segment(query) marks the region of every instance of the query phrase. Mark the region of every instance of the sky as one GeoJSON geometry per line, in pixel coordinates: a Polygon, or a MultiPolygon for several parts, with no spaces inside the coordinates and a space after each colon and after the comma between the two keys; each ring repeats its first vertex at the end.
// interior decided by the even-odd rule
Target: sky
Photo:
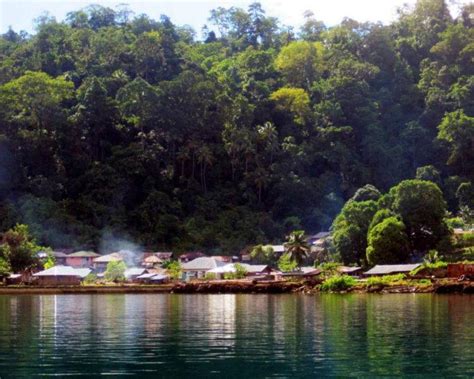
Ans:
{"type": "MultiPolygon", "coordinates": [[[[198,34],[203,25],[208,23],[207,19],[211,10],[220,6],[225,7],[235,6],[245,8],[256,0],[121,0],[117,1],[105,0],[0,0],[0,33],[5,33],[10,25],[15,31],[25,30],[30,33],[34,32],[34,25],[33,20],[47,11],[59,21],[63,20],[68,12],[80,9],[91,4],[98,4],[114,8],[117,4],[126,3],[137,14],[144,13],[157,20],[161,14],[167,14],[176,25],[191,25],[198,34]]],[[[328,26],[338,24],[345,17],[349,17],[358,21],[367,21],[388,23],[396,18],[396,10],[405,4],[413,5],[416,0],[259,0],[268,15],[278,17],[283,24],[298,27],[303,23],[303,12],[310,9],[317,19],[321,20],[328,26]]],[[[458,0],[457,3],[468,3],[470,0],[458,0]]]]}

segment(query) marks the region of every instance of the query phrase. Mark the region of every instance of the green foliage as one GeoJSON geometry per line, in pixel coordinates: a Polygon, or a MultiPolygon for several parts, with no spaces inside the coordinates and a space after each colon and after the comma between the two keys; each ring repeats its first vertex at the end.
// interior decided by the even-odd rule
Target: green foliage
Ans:
{"type": "Polygon", "coordinates": [[[337,251],[345,264],[356,263],[361,264],[365,259],[367,244],[367,233],[372,219],[377,210],[377,204],[372,200],[361,202],[357,202],[350,200],[344,206],[340,213],[336,218],[333,224],[334,238],[334,244],[337,251]]]}
{"type": "Polygon", "coordinates": [[[56,261],[54,255],[50,252],[47,253],[47,258],[43,265],[45,270],[53,267],[56,265],[56,261]]]}
{"type": "Polygon", "coordinates": [[[343,291],[347,290],[351,288],[356,284],[356,280],[352,277],[347,275],[343,275],[341,276],[337,275],[326,279],[324,281],[321,285],[321,290],[327,292],[334,292],[343,291]]]}
{"type": "Polygon", "coordinates": [[[9,268],[14,272],[19,272],[37,267],[39,263],[38,253],[46,248],[37,245],[35,239],[31,236],[27,225],[17,224],[16,226],[2,234],[0,246],[0,259],[4,262],[2,265],[4,269],[9,268]]]}
{"type": "Polygon", "coordinates": [[[432,275],[433,271],[441,269],[446,269],[448,264],[447,262],[442,261],[438,261],[432,262],[425,260],[425,262],[421,265],[415,269],[410,272],[410,276],[414,276],[418,274],[422,271],[427,271],[427,275],[432,275]]]}
{"type": "Polygon", "coordinates": [[[8,261],[2,257],[1,259],[0,257],[0,277],[8,276],[11,272],[11,267],[8,261]]]}
{"type": "Polygon", "coordinates": [[[320,42],[295,41],[282,48],[275,60],[275,66],[283,75],[291,85],[304,88],[309,88],[312,84],[322,72],[324,68],[323,57],[324,48],[320,42]]]}
{"type": "Polygon", "coordinates": [[[405,275],[403,274],[393,274],[395,275],[390,275],[369,277],[366,282],[366,285],[370,287],[371,286],[383,286],[396,285],[400,285],[405,283],[405,275]]]}
{"type": "Polygon", "coordinates": [[[441,191],[437,185],[431,182],[418,180],[406,180],[391,189],[389,193],[391,200],[391,210],[400,216],[406,227],[406,232],[409,238],[412,249],[418,251],[426,251],[435,247],[443,238],[449,234],[449,230],[444,220],[446,209],[446,204],[441,191]]]}
{"type": "Polygon", "coordinates": [[[327,278],[334,276],[336,276],[339,274],[338,267],[341,266],[341,263],[333,262],[329,262],[323,264],[317,267],[321,270],[321,276],[327,278]]]}
{"type": "Polygon", "coordinates": [[[250,254],[252,259],[258,263],[263,264],[271,264],[275,263],[275,254],[273,249],[271,245],[257,245],[255,246],[254,246],[250,254]]]}
{"type": "Polygon", "coordinates": [[[285,253],[289,258],[291,260],[295,262],[300,267],[304,260],[307,256],[310,250],[305,237],[305,232],[302,230],[296,230],[291,233],[287,238],[285,245],[284,243],[285,249],[285,253]]]}
{"type": "Polygon", "coordinates": [[[424,258],[424,262],[427,264],[433,264],[437,263],[440,259],[438,251],[434,250],[430,250],[425,256],[424,258]]]}
{"type": "Polygon", "coordinates": [[[82,283],[86,285],[91,285],[96,283],[98,278],[97,279],[97,275],[93,273],[89,273],[84,279],[82,283]]]}
{"type": "Polygon", "coordinates": [[[393,217],[396,217],[396,214],[390,210],[385,208],[378,210],[373,217],[369,227],[369,232],[377,225],[381,223],[386,219],[393,217]]]}
{"type": "Polygon", "coordinates": [[[277,265],[279,270],[283,272],[290,272],[295,270],[299,267],[298,266],[297,262],[291,259],[291,257],[288,253],[284,253],[279,259],[277,265]]]}
{"type": "Polygon", "coordinates": [[[107,265],[107,267],[104,276],[105,280],[109,282],[122,282],[126,279],[124,275],[126,268],[126,264],[122,261],[110,261],[107,265]]]}
{"type": "Polygon", "coordinates": [[[20,223],[27,224],[39,243],[55,247],[98,248],[105,230],[128,234],[139,245],[182,251],[197,249],[235,254],[246,247],[278,240],[293,229],[326,230],[334,224],[336,254],[347,263],[365,263],[367,235],[373,214],[380,209],[388,209],[405,224],[412,249],[421,254],[444,243],[447,232],[431,189],[420,185],[410,189],[418,199],[400,207],[392,195],[380,197],[377,188],[386,190],[410,176],[435,182],[445,194],[449,211],[471,225],[474,217],[470,187],[473,181],[472,104],[472,7],[465,5],[456,20],[451,16],[445,0],[420,0],[411,8],[404,8],[390,25],[360,23],[352,19],[327,28],[308,11],[300,31],[290,29],[255,3],[247,9],[220,7],[212,11],[204,37],[199,42],[188,28],[174,25],[165,15],[158,20],[96,5],[69,13],[63,23],[44,17],[32,36],[10,31],[0,37],[0,199],[0,232],[20,223]],[[351,195],[353,206],[345,205],[342,216],[333,221],[351,195]],[[356,204],[377,200],[376,206],[356,204]]]}
{"type": "Polygon", "coordinates": [[[225,273],[224,275],[224,279],[228,280],[235,279],[243,279],[246,277],[247,273],[247,271],[244,266],[238,263],[235,263],[234,265],[235,271],[233,272],[225,273]]]}
{"type": "Polygon", "coordinates": [[[460,217],[454,217],[446,219],[446,223],[449,228],[459,228],[463,229],[465,226],[464,220],[460,217]]]}
{"type": "Polygon", "coordinates": [[[166,268],[168,275],[169,273],[170,278],[175,280],[180,279],[182,274],[182,270],[181,265],[179,261],[170,261],[166,268]]]}
{"type": "Polygon", "coordinates": [[[283,112],[293,114],[294,116],[295,123],[303,125],[310,112],[310,99],[308,93],[304,89],[298,88],[289,88],[285,87],[278,90],[271,94],[270,99],[274,101],[277,105],[277,109],[283,112]]]}
{"type": "Polygon", "coordinates": [[[393,264],[406,262],[409,256],[409,242],[406,233],[405,225],[395,217],[389,217],[371,229],[368,235],[367,260],[370,265],[385,264],[393,264]]]}
{"type": "Polygon", "coordinates": [[[474,148],[473,144],[474,138],[474,117],[469,117],[462,109],[446,114],[439,126],[439,130],[438,139],[448,142],[450,153],[448,164],[454,165],[459,168],[459,172],[467,175],[472,174],[474,167],[474,148]]]}
{"type": "Polygon", "coordinates": [[[427,181],[431,181],[439,186],[441,185],[441,179],[440,172],[432,165],[427,165],[429,166],[425,166],[417,168],[416,173],[416,179],[427,181]]]}
{"type": "Polygon", "coordinates": [[[377,201],[381,196],[381,194],[379,190],[375,187],[373,185],[367,184],[357,190],[351,199],[353,201],[359,202],[373,200],[373,201],[377,201]]]}
{"type": "Polygon", "coordinates": [[[216,274],[212,273],[206,273],[204,277],[204,280],[216,280],[217,278],[216,274]]]}

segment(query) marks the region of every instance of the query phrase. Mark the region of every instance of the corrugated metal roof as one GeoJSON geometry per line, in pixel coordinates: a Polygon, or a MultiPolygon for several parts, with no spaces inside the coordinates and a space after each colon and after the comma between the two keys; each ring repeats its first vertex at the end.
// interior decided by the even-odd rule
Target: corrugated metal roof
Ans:
{"type": "Polygon", "coordinates": [[[98,256],[98,258],[94,259],[94,263],[107,263],[113,261],[121,261],[123,260],[123,256],[121,254],[117,253],[113,253],[105,255],[102,256],[98,256]]]}
{"type": "Polygon", "coordinates": [[[268,268],[268,266],[266,265],[253,265],[247,264],[243,263],[245,264],[241,264],[247,271],[249,273],[258,273],[262,272],[268,268]]]}
{"type": "Polygon", "coordinates": [[[169,278],[169,276],[167,275],[157,274],[150,278],[152,281],[157,280],[165,280],[169,278]]]}
{"type": "Polygon", "coordinates": [[[224,266],[224,262],[220,262],[215,259],[211,257],[200,257],[188,262],[182,264],[182,268],[183,270],[206,271],[214,269],[214,268],[224,266]]]}
{"type": "Polygon", "coordinates": [[[338,271],[342,273],[351,273],[356,272],[362,269],[360,268],[362,267],[355,267],[345,266],[341,266],[337,268],[338,271]]]}
{"type": "Polygon", "coordinates": [[[142,268],[133,267],[125,270],[124,275],[127,278],[134,276],[138,276],[144,274],[146,271],[146,269],[142,268]]]}
{"type": "MultiPolygon", "coordinates": [[[[208,271],[210,273],[220,274],[223,273],[231,273],[236,271],[235,264],[236,266],[235,262],[230,264],[226,264],[225,266],[218,267],[208,271]]],[[[244,263],[240,265],[249,273],[259,273],[265,270],[268,266],[266,265],[250,265],[244,263]]]]}
{"type": "Polygon", "coordinates": [[[79,251],[68,255],[68,257],[99,257],[100,255],[94,252],[90,251],[79,251]]]}
{"type": "Polygon", "coordinates": [[[319,275],[321,272],[322,271],[318,269],[313,267],[302,267],[297,270],[289,272],[283,272],[282,275],[287,276],[300,276],[315,275],[319,275]]]}
{"type": "Polygon", "coordinates": [[[393,273],[409,272],[415,269],[421,265],[421,263],[417,263],[415,264],[411,264],[389,265],[377,265],[373,267],[373,268],[363,274],[370,275],[385,275],[393,273]]]}
{"type": "Polygon", "coordinates": [[[84,278],[92,272],[92,270],[88,268],[75,268],[75,270],[81,278],[84,278]]]}
{"type": "Polygon", "coordinates": [[[80,273],[75,269],[73,267],[67,266],[58,265],[51,268],[34,274],[33,276],[80,276],[80,273]]]}
{"type": "Polygon", "coordinates": [[[147,279],[152,277],[158,274],[152,273],[147,273],[137,276],[137,279],[147,279]]]}
{"type": "Polygon", "coordinates": [[[53,253],[54,257],[59,258],[63,258],[68,256],[68,255],[62,252],[58,251],[53,251],[53,253]]]}

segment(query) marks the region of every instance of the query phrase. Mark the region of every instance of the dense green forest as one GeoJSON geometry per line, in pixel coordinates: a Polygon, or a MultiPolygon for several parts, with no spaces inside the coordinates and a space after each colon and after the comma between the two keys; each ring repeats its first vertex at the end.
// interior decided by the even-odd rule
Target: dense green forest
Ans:
{"type": "MultiPolygon", "coordinates": [[[[415,178],[433,181],[440,186],[452,214],[474,210],[474,4],[465,5],[454,19],[444,0],[419,0],[413,9],[401,9],[397,20],[390,25],[362,23],[346,18],[339,26],[327,27],[308,11],[300,30],[285,26],[284,21],[269,17],[257,2],[247,8],[214,9],[200,36],[188,27],[175,26],[166,15],[155,21],[144,15],[133,15],[127,7],[112,9],[95,5],[70,13],[62,23],[46,16],[36,20],[36,32],[32,35],[11,30],[0,37],[0,232],[19,222],[28,224],[39,243],[56,247],[98,248],[105,235],[129,239],[145,247],[176,250],[197,249],[234,253],[247,245],[282,240],[288,231],[300,228],[312,233],[329,228],[345,202],[367,183],[383,193],[404,179],[415,178]]],[[[398,230],[397,220],[387,213],[386,230],[398,230]]],[[[376,247],[378,237],[375,229],[372,243],[376,247]]]]}

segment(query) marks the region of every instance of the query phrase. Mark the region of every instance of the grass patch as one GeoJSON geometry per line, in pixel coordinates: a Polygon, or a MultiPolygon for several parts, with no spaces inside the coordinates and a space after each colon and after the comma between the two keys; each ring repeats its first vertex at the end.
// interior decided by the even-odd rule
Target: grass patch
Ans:
{"type": "Polygon", "coordinates": [[[427,270],[430,275],[434,270],[447,268],[448,263],[443,261],[437,261],[439,262],[431,263],[425,263],[410,272],[410,275],[414,276],[415,275],[416,275],[423,270],[427,270]]]}
{"type": "Polygon", "coordinates": [[[328,292],[332,291],[334,292],[339,291],[343,291],[349,289],[355,285],[357,281],[353,277],[346,275],[340,276],[334,276],[327,279],[322,283],[320,287],[321,291],[328,292]]]}
{"type": "Polygon", "coordinates": [[[382,286],[395,285],[393,284],[399,285],[406,284],[405,275],[403,274],[394,274],[396,275],[391,275],[379,276],[371,277],[367,279],[366,284],[368,286],[382,286]]]}

